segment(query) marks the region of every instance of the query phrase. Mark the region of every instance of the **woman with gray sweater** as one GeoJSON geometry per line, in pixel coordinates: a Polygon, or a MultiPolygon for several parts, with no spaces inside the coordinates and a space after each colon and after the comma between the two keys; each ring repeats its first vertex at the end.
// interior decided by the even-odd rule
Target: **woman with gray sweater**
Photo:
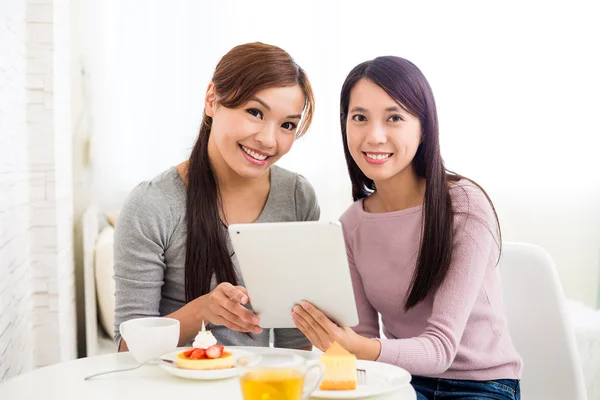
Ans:
{"type": "MultiPolygon", "coordinates": [[[[319,220],[319,208],[313,188],[304,177],[272,165],[290,150],[295,140],[306,132],[312,120],[314,104],[311,86],[305,73],[286,52],[277,47],[260,43],[252,43],[234,47],[220,61],[206,92],[204,113],[198,139],[188,160],[137,186],[127,198],[116,225],[114,278],[116,283],[115,340],[121,352],[128,348],[119,331],[119,324],[132,318],[166,316],[180,321],[180,346],[187,345],[201,328],[203,320],[221,345],[269,346],[269,331],[259,328],[259,318],[252,310],[227,232],[227,224],[237,223],[301,221],[319,220]]],[[[274,329],[274,346],[301,349],[313,348],[309,340],[297,329],[274,329]]]]}

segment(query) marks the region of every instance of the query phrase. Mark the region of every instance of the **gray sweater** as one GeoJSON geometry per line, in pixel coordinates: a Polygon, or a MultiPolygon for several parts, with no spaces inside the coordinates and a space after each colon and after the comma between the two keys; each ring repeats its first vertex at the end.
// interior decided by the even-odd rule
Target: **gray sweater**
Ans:
{"type": "MultiPolygon", "coordinates": [[[[116,288],[115,298],[115,342],[119,345],[121,338],[118,328],[121,322],[134,318],[167,315],[177,310],[185,304],[185,265],[187,226],[185,218],[186,210],[186,189],[176,170],[172,167],[152,180],[141,183],[130,193],[119,215],[114,234],[114,276],[116,288]]],[[[320,211],[314,190],[308,181],[302,176],[273,165],[271,169],[271,186],[265,206],[256,222],[310,221],[319,219],[320,211]]],[[[220,326],[208,325],[221,345],[268,346],[270,332],[265,328],[261,334],[249,335],[220,326]]],[[[274,343],[275,347],[298,348],[312,345],[298,329],[274,329],[274,343]]],[[[238,276],[240,285],[244,285],[235,254],[232,259],[238,276]]],[[[211,282],[211,291],[217,284],[214,275],[211,282]]],[[[227,245],[231,249],[229,236],[227,245]]]]}

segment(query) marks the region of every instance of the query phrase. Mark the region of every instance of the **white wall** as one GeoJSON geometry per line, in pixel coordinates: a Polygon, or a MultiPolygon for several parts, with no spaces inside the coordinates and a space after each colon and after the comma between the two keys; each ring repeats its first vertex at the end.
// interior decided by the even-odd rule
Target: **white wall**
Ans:
{"type": "Polygon", "coordinates": [[[0,379],[11,377],[35,367],[76,358],[74,279],[73,272],[70,95],[69,76],[70,47],[69,0],[9,0],[0,11],[0,222],[0,379]]]}
{"type": "Polygon", "coordinates": [[[180,2],[146,1],[143,8],[134,0],[105,0],[101,9],[88,0],[84,36],[92,39],[85,55],[91,73],[93,130],[92,149],[92,197],[105,209],[117,209],[133,185],[186,158],[195,139],[202,111],[202,96],[218,58],[236,44],[257,40],[282,46],[307,70],[316,91],[317,111],[313,127],[280,164],[305,174],[318,190],[324,218],[336,218],[351,203],[339,131],[339,90],[346,75],[356,63],[381,55],[399,55],[414,61],[428,77],[436,95],[440,119],[443,151],[448,167],[477,180],[486,188],[496,203],[506,240],[522,240],[545,246],[555,259],[568,296],[595,306],[600,278],[600,175],[595,153],[599,128],[595,117],[600,106],[600,62],[597,51],[600,29],[592,2],[539,3],[527,2],[475,2],[320,1],[288,2],[266,1],[180,2]]]}
{"type": "Polygon", "coordinates": [[[0,6],[0,380],[17,375],[21,372],[30,370],[34,364],[33,345],[34,341],[32,317],[34,304],[33,293],[36,288],[32,286],[29,249],[30,211],[29,201],[40,193],[30,192],[28,162],[26,105],[27,99],[26,78],[26,11],[24,2],[15,0],[0,6]]]}
{"type": "Polygon", "coordinates": [[[27,108],[29,128],[28,145],[30,156],[30,170],[36,177],[34,185],[44,188],[44,197],[32,202],[31,233],[32,270],[33,283],[36,289],[35,300],[34,324],[36,365],[41,366],[76,358],[76,329],[72,226],[72,191],[70,89],[70,22],[69,0],[27,0],[28,44],[28,87],[31,100],[27,108]]]}
{"type": "MultiPolygon", "coordinates": [[[[57,258],[56,281],[58,289],[57,303],[57,313],[59,328],[56,332],[60,338],[59,342],[60,354],[51,357],[46,363],[70,360],[77,357],[77,327],[75,305],[75,277],[73,247],[73,175],[71,101],[71,90],[70,86],[71,74],[71,0],[52,0],[53,18],[52,24],[53,34],[53,44],[52,107],[54,114],[54,152],[55,156],[54,171],[55,196],[53,200],[55,205],[56,221],[56,252],[57,258]]],[[[42,341],[47,340],[41,336],[42,341]]]]}

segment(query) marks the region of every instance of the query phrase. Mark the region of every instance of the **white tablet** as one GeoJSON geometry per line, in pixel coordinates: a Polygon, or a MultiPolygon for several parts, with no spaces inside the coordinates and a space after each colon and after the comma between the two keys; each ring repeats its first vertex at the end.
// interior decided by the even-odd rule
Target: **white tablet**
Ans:
{"type": "Polygon", "coordinates": [[[339,325],[352,327],[358,325],[358,317],[341,223],[337,222],[293,222],[271,223],[233,224],[228,227],[235,254],[254,310],[260,318],[260,327],[265,328],[295,328],[291,315],[292,307],[304,300],[313,304],[339,325]]]}

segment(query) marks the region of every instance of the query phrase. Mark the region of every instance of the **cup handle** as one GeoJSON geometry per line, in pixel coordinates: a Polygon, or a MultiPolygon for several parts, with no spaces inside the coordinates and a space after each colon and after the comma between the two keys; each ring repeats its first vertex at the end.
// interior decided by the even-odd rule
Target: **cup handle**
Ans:
{"type": "Polygon", "coordinates": [[[307,366],[306,373],[312,369],[316,368],[319,369],[319,375],[315,381],[311,385],[306,381],[303,389],[302,400],[307,400],[314,391],[318,388],[322,381],[325,375],[325,368],[323,364],[318,360],[311,360],[307,362],[307,366]]]}

